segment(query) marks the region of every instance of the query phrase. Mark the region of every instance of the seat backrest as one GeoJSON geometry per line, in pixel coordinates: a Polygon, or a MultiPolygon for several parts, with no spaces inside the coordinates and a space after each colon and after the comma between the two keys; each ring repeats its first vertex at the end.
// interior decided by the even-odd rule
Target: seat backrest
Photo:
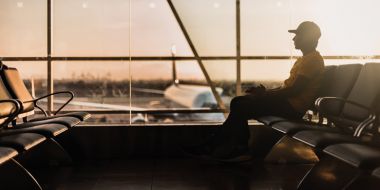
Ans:
{"type": "MultiPolygon", "coordinates": [[[[19,74],[18,70],[15,68],[9,68],[5,66],[4,66],[0,73],[2,79],[10,94],[13,98],[18,99],[22,102],[33,100],[33,98],[29,92],[22,79],[19,74]]],[[[32,103],[23,103],[22,108],[23,106],[21,113],[32,112],[34,111],[34,104],[32,103]]]]}
{"type": "Polygon", "coordinates": [[[327,93],[327,92],[329,89],[329,85],[331,81],[333,76],[334,76],[337,66],[336,65],[332,65],[330,66],[325,66],[325,67],[322,78],[321,85],[319,91],[318,96],[322,96],[327,93]]]}
{"type": "MultiPolygon", "coordinates": [[[[365,106],[372,108],[376,106],[379,97],[380,91],[380,63],[368,63],[363,66],[354,85],[347,98],[347,100],[353,101],[365,106]]],[[[345,104],[341,113],[341,117],[347,118],[355,120],[361,121],[367,118],[369,113],[365,110],[357,107],[350,104],[345,104]]]]}
{"type": "MultiPolygon", "coordinates": [[[[326,71],[325,77],[321,87],[322,88],[320,92],[320,97],[337,97],[346,98],[354,85],[357,78],[362,68],[362,64],[348,64],[346,65],[335,66],[335,69],[331,69],[331,71],[326,71]]],[[[343,103],[332,102],[325,107],[328,114],[335,115],[339,115],[343,107],[343,103]]]]}
{"type": "MultiPolygon", "coordinates": [[[[0,106],[0,118],[3,118],[11,114],[14,110],[14,106],[10,103],[1,103],[0,106]]],[[[5,100],[12,99],[12,98],[5,85],[1,79],[0,77],[0,100],[5,100]]],[[[4,120],[0,120],[1,123],[4,120]]]]}

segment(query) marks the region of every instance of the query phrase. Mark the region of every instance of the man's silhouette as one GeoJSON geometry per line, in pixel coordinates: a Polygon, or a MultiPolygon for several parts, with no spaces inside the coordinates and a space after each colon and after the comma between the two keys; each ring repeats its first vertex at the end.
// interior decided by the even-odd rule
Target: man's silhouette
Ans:
{"type": "Polygon", "coordinates": [[[262,116],[271,115],[292,119],[298,119],[302,118],[306,110],[310,108],[313,104],[317,94],[321,79],[321,75],[324,69],[324,62],[322,57],[316,49],[321,33],[320,28],[313,22],[307,21],[300,24],[296,30],[288,30],[296,35],[293,39],[295,48],[302,52],[303,56],[297,59],[290,72],[289,78],[285,80],[282,86],[276,89],[267,89],[262,85],[248,89],[246,95],[233,98],[230,104],[230,114],[217,134],[211,142],[201,148],[201,154],[208,154],[213,157],[219,159],[243,159],[242,155],[248,151],[248,141],[249,137],[248,120],[262,116]]]}

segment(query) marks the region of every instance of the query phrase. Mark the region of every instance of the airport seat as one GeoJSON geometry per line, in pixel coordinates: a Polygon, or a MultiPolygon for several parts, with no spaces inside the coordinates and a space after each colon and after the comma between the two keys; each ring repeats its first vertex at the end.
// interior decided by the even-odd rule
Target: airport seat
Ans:
{"type": "Polygon", "coordinates": [[[365,187],[366,190],[375,190],[379,189],[380,185],[380,168],[376,168],[371,174],[368,174],[366,173],[360,176],[352,182],[345,188],[348,190],[352,190],[361,189],[365,187]]]}
{"type": "MultiPolygon", "coordinates": [[[[76,125],[81,122],[81,119],[85,119],[89,117],[91,115],[87,114],[81,113],[77,115],[82,117],[81,118],[70,116],[70,114],[63,115],[61,116],[45,117],[33,120],[29,122],[25,122],[17,126],[16,124],[15,127],[21,128],[51,123],[55,123],[64,125],[67,127],[71,127],[76,125]]],[[[0,98],[3,99],[12,99],[11,94],[3,80],[0,80],[0,98]]],[[[29,113],[33,113],[34,111],[35,110],[31,110],[26,113],[25,112],[25,107],[22,107],[22,105],[26,105],[25,104],[21,104],[21,110],[22,109],[18,115],[18,118],[25,118],[28,114],[29,113]]],[[[20,81],[24,87],[25,87],[22,81],[20,81]]],[[[26,89],[26,88],[24,90],[28,91],[26,89]]]]}
{"type": "MultiPolygon", "coordinates": [[[[282,117],[276,116],[272,116],[268,115],[270,116],[262,116],[257,118],[258,121],[268,126],[275,125],[273,124],[281,122],[285,121],[285,122],[289,120],[287,119],[282,117]]],[[[327,66],[323,74],[323,83],[329,83],[327,82],[331,75],[333,75],[334,72],[336,68],[336,66],[327,66]]],[[[358,64],[357,64],[357,65],[361,66],[358,64]]]]}
{"type": "MultiPolygon", "coordinates": [[[[342,65],[330,68],[326,72],[319,96],[322,97],[347,97],[355,82],[362,67],[362,64],[351,64],[347,65],[342,65]]],[[[285,121],[278,122],[271,124],[272,128],[282,133],[291,135],[299,131],[306,130],[331,130],[333,131],[337,129],[330,128],[328,125],[323,125],[310,122],[300,121],[291,121],[287,120],[285,121]]],[[[340,113],[343,106],[342,102],[335,101],[331,101],[324,105],[323,110],[316,110],[321,116],[330,117],[336,116],[340,113]]],[[[322,100],[317,100],[318,102],[322,100]]]]}
{"type": "Polygon", "coordinates": [[[380,150],[378,146],[358,144],[356,143],[341,143],[328,146],[323,151],[324,155],[318,163],[314,165],[312,169],[306,174],[298,186],[298,189],[358,189],[362,188],[369,189],[378,189],[380,184],[380,178],[376,177],[377,172],[376,168],[380,167],[380,150]]]}
{"type": "Polygon", "coordinates": [[[38,98],[33,98],[27,89],[21,78],[17,69],[15,68],[10,68],[4,65],[3,66],[1,72],[1,77],[5,86],[8,90],[9,94],[12,98],[20,100],[22,103],[22,109],[21,114],[22,112],[24,118],[34,114],[35,107],[39,109],[44,113],[45,117],[35,118],[31,120],[36,121],[42,122],[44,120],[48,120],[53,119],[50,121],[55,122],[60,120],[69,124],[72,126],[76,125],[78,123],[76,120],[73,124],[73,119],[67,119],[70,118],[75,118],[79,120],[79,122],[87,119],[90,117],[90,114],[86,112],[74,112],[63,114],[57,115],[73,98],[73,93],[69,91],[65,91],[57,92],[38,98]],[[69,98],[66,103],[63,104],[52,116],[48,116],[45,110],[38,106],[39,101],[43,100],[53,95],[57,95],[59,94],[65,94],[69,96],[69,98]]]}
{"type": "MultiPolygon", "coordinates": [[[[26,151],[45,140],[47,138],[52,138],[62,133],[68,129],[66,126],[59,124],[54,123],[41,125],[31,125],[27,127],[20,128],[20,126],[13,127],[9,127],[9,123],[19,114],[20,110],[20,104],[15,100],[0,100],[0,119],[2,120],[0,123],[0,145],[7,146],[14,148],[21,152],[22,151],[26,151]]],[[[4,91],[0,91],[0,94],[5,92],[4,91]]]]}
{"type": "Polygon", "coordinates": [[[350,135],[339,133],[330,132],[315,130],[306,130],[296,133],[293,137],[293,138],[306,144],[314,148],[318,149],[322,149],[326,147],[327,146],[338,143],[347,143],[352,142],[352,143],[356,142],[358,143],[362,142],[357,139],[359,138],[350,135]]]}
{"type": "Polygon", "coordinates": [[[261,116],[263,117],[258,117],[256,120],[268,126],[273,125],[275,123],[283,121],[287,121],[287,119],[279,116],[261,116]]]}
{"type": "Polygon", "coordinates": [[[72,127],[80,123],[81,122],[78,118],[72,117],[68,117],[64,116],[66,117],[49,118],[42,120],[32,120],[27,122],[21,123],[14,125],[15,128],[22,128],[34,126],[38,125],[51,124],[58,124],[66,126],[68,128],[72,127]]]}
{"type": "Polygon", "coordinates": [[[300,131],[307,130],[317,130],[326,131],[337,132],[341,132],[338,128],[334,128],[330,126],[312,122],[302,121],[283,121],[279,123],[277,123],[272,125],[272,128],[282,133],[290,136],[300,131]]]}
{"type": "Polygon", "coordinates": [[[366,145],[359,144],[353,143],[343,143],[341,144],[337,144],[331,145],[327,147],[323,150],[323,152],[331,156],[340,160],[357,168],[371,170],[375,169],[375,168],[380,166],[380,149],[377,147],[373,147],[366,145]]]}
{"type": "Polygon", "coordinates": [[[18,155],[18,152],[15,150],[11,148],[4,147],[0,147],[0,165],[4,163],[18,155]]]}
{"type": "Polygon", "coordinates": [[[19,126],[7,128],[2,130],[1,133],[3,135],[10,135],[24,133],[35,133],[40,134],[48,138],[52,138],[57,136],[68,130],[69,129],[65,126],[60,124],[51,123],[53,124],[45,124],[32,126],[24,127],[19,127],[19,126]]]}
{"type": "Polygon", "coordinates": [[[352,142],[352,141],[356,128],[361,121],[367,122],[366,120],[371,120],[371,113],[378,109],[378,100],[380,93],[380,75],[377,74],[380,72],[380,63],[366,63],[363,67],[347,99],[336,98],[326,99],[339,102],[340,103],[344,103],[341,113],[337,116],[327,116],[337,127],[343,131],[340,134],[323,131],[302,131],[295,134],[293,138],[316,148],[322,148],[335,143],[352,142]]]}
{"type": "Polygon", "coordinates": [[[47,139],[43,136],[39,134],[33,133],[23,133],[11,135],[5,135],[3,136],[0,132],[0,146],[10,147],[15,149],[19,152],[23,152],[28,150],[32,148],[46,140],[47,139]]]}

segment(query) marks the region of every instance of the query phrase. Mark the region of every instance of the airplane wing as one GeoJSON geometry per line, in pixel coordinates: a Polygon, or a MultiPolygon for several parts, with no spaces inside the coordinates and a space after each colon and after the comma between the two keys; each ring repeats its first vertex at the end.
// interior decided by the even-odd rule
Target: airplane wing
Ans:
{"type": "MultiPolygon", "coordinates": [[[[141,111],[146,110],[146,109],[139,107],[133,107],[121,105],[106,104],[89,102],[77,101],[71,101],[69,104],[69,105],[80,106],[92,107],[102,109],[119,110],[132,110],[141,111]]],[[[61,104],[63,104],[67,101],[63,100],[56,99],[55,98],[54,103],[61,104]]],[[[47,102],[47,100],[44,100],[44,102],[47,102]]]]}

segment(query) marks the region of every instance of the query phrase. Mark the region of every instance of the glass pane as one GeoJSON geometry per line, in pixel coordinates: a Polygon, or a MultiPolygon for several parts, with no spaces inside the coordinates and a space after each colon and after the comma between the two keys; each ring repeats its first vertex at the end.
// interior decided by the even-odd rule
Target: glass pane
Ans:
{"type": "Polygon", "coordinates": [[[56,56],[129,56],[129,1],[119,0],[113,0],[112,2],[101,0],[87,0],[83,1],[73,0],[55,0],[53,7],[53,42],[53,54],[56,56]]]}
{"type": "MultiPolygon", "coordinates": [[[[74,61],[70,62],[53,62],[54,87],[55,91],[69,90],[74,92],[75,96],[74,100],[68,105],[67,110],[73,109],[78,110],[129,110],[129,79],[128,75],[129,71],[128,62],[114,61],[74,61]]],[[[63,102],[63,97],[54,98],[54,102],[57,103],[56,107],[63,102]]]]}
{"type": "Polygon", "coordinates": [[[191,56],[193,55],[189,46],[166,0],[133,0],[132,3],[132,51],[132,56],[172,56],[171,51],[173,45],[176,50],[175,54],[179,56],[191,56]]]}
{"type": "Polygon", "coordinates": [[[110,2],[101,0],[89,0],[85,1],[67,0],[57,0],[54,5],[54,55],[65,56],[129,56],[129,37],[132,37],[132,42],[131,54],[134,56],[172,56],[172,46],[175,46],[176,50],[175,54],[181,56],[192,56],[192,53],[182,32],[169,7],[168,3],[164,0],[132,0],[132,13],[131,18],[133,22],[131,36],[129,36],[129,1],[115,0],[110,2]]]}
{"type": "Polygon", "coordinates": [[[206,84],[206,81],[204,76],[201,70],[197,61],[182,61],[178,62],[177,60],[176,65],[177,77],[181,83],[183,82],[187,82],[197,84],[206,84]]]}
{"type": "Polygon", "coordinates": [[[235,6],[236,1],[232,0],[191,0],[193,1],[185,0],[173,0],[173,3],[196,49],[201,56],[236,56],[236,15],[235,6]]]}
{"type": "Polygon", "coordinates": [[[138,62],[132,62],[132,75],[133,79],[132,84],[132,107],[140,109],[161,108],[166,108],[170,105],[165,101],[164,95],[164,91],[170,86],[171,82],[171,66],[168,62],[156,61],[152,62],[140,61],[138,62]]]}
{"type": "Polygon", "coordinates": [[[236,61],[226,60],[222,61],[221,60],[217,61],[205,61],[203,62],[208,73],[211,79],[214,83],[215,85],[223,91],[222,96],[222,98],[226,100],[227,101],[224,101],[225,104],[229,104],[229,97],[231,97],[235,96],[236,92],[236,61]]]}
{"type": "Polygon", "coordinates": [[[241,0],[241,47],[242,55],[258,55],[262,56],[267,55],[267,56],[282,55],[290,55],[293,48],[292,36],[288,32],[291,20],[291,0],[285,0],[279,1],[277,0],[241,0]]]}
{"type": "Polygon", "coordinates": [[[380,33],[380,27],[373,22],[373,18],[377,18],[377,9],[380,5],[379,1],[372,0],[356,1],[335,0],[337,1],[321,0],[316,1],[310,0],[260,0],[256,1],[246,0],[242,0],[241,4],[242,14],[241,18],[242,26],[242,55],[300,55],[300,51],[295,51],[292,40],[293,35],[287,33],[287,29],[295,29],[299,23],[307,20],[316,22],[320,27],[322,31],[322,36],[319,42],[319,50],[322,55],[376,55],[380,53],[380,38],[378,34],[380,33]]]}
{"type": "Polygon", "coordinates": [[[292,28],[296,27],[301,21],[308,20],[312,20],[320,25],[322,32],[322,37],[320,41],[320,50],[323,55],[372,55],[380,53],[380,36],[378,35],[380,32],[380,26],[374,23],[373,19],[378,17],[378,7],[380,6],[380,2],[375,0],[352,1],[338,0],[333,1],[325,0],[320,0],[316,1],[310,0],[292,0],[293,10],[292,28]]]}
{"type": "MultiPolygon", "coordinates": [[[[196,61],[179,61],[175,62],[175,75],[173,75],[173,62],[157,61],[154,62],[140,61],[132,64],[133,81],[132,86],[132,107],[138,109],[165,109],[178,108],[182,109],[203,108],[214,108],[216,103],[209,86],[207,86],[202,73],[196,61]]],[[[213,121],[223,115],[218,113],[214,114],[189,114],[168,113],[164,114],[149,114],[143,117],[140,115],[140,121],[147,122],[166,122],[168,123],[190,121],[213,121]]]]}
{"type": "Polygon", "coordinates": [[[46,56],[47,52],[47,23],[46,25],[47,17],[47,9],[46,0],[21,1],[9,0],[0,0],[0,56],[13,57],[43,56],[46,56]]]}
{"type": "Polygon", "coordinates": [[[281,86],[283,82],[289,75],[290,70],[296,60],[251,60],[249,61],[242,61],[242,77],[243,85],[242,89],[243,91],[253,85],[263,84],[267,88],[275,88],[281,86]]]}

